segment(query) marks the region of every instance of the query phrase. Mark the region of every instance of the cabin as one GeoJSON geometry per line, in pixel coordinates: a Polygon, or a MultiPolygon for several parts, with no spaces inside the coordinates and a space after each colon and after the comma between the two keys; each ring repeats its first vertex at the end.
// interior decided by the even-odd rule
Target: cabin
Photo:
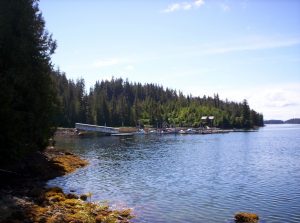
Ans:
{"type": "Polygon", "coordinates": [[[213,127],[214,125],[214,118],[216,117],[212,116],[202,116],[201,119],[201,126],[205,127],[204,126],[206,125],[210,127],[213,127]]]}

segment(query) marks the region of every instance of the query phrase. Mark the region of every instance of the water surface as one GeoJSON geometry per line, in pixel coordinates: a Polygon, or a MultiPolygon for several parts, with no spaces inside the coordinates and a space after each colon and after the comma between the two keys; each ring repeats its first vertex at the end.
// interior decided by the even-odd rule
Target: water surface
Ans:
{"type": "Polygon", "coordinates": [[[58,139],[57,146],[81,155],[89,160],[91,164],[87,167],[79,170],[72,174],[51,180],[49,184],[63,187],[66,192],[73,189],[78,193],[93,192],[92,200],[108,200],[113,207],[132,207],[136,216],[135,222],[200,222],[207,223],[230,222],[237,211],[248,211],[257,213],[265,223],[300,223],[300,125],[269,125],[256,132],[245,132],[209,135],[146,135],[130,137],[101,137],[71,138],[58,139]]]}

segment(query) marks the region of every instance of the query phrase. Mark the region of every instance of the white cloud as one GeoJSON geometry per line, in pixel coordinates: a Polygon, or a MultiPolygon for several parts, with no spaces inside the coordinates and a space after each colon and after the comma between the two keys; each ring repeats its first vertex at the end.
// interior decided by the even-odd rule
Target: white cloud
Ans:
{"type": "Polygon", "coordinates": [[[182,5],[183,9],[184,10],[190,10],[192,7],[192,5],[188,3],[183,3],[183,7],[182,5]]]}
{"type": "Polygon", "coordinates": [[[204,50],[204,54],[221,54],[234,52],[243,51],[261,50],[266,49],[271,49],[275,48],[288,47],[300,44],[300,40],[299,38],[289,39],[275,39],[261,38],[257,38],[255,39],[246,41],[238,43],[231,43],[223,44],[227,46],[212,47],[208,47],[204,50]]]}
{"type": "MultiPolygon", "coordinates": [[[[265,89],[262,91],[262,95],[260,95],[259,98],[262,96],[264,100],[262,104],[266,107],[273,108],[282,108],[295,106],[299,106],[300,105],[300,101],[299,97],[300,95],[299,84],[298,86],[294,85],[284,86],[280,87],[265,89]]],[[[253,99],[258,99],[256,94],[253,99]]]]}
{"type": "Polygon", "coordinates": [[[96,60],[92,63],[90,67],[93,68],[97,68],[108,67],[117,66],[121,65],[126,67],[128,69],[133,69],[133,67],[132,63],[134,63],[137,61],[133,59],[126,58],[112,57],[114,58],[100,59],[96,60]]]}
{"type": "MultiPolygon", "coordinates": [[[[199,56],[216,55],[240,52],[255,51],[273,49],[283,48],[288,47],[298,47],[300,44],[300,37],[284,37],[276,38],[268,36],[254,36],[250,37],[237,38],[231,41],[215,42],[209,42],[197,45],[192,44],[192,45],[187,44],[183,46],[179,45],[174,47],[169,51],[163,54],[158,57],[155,55],[144,55],[143,60],[139,58],[138,61],[149,61],[171,59],[185,58],[199,56]]],[[[299,62],[300,58],[296,57],[297,58],[282,58],[280,59],[288,60],[292,62],[299,62]]],[[[252,59],[254,60],[261,60],[259,56],[252,59]]],[[[265,57],[262,59],[266,59],[265,57]]]]}
{"type": "Polygon", "coordinates": [[[194,3],[194,4],[196,7],[200,7],[200,6],[204,5],[205,1],[204,3],[204,0],[195,0],[194,3]]]}
{"type": "Polygon", "coordinates": [[[272,119],[279,119],[286,120],[295,117],[300,117],[300,83],[283,83],[279,85],[277,84],[267,84],[263,86],[259,86],[248,89],[240,89],[232,90],[232,92],[225,90],[223,94],[220,93],[220,95],[226,95],[227,93],[227,97],[232,100],[242,101],[244,98],[248,100],[250,107],[259,112],[263,113],[265,120],[272,119]]]}
{"type": "Polygon", "coordinates": [[[167,8],[162,11],[164,13],[169,13],[181,10],[185,10],[185,11],[189,10],[193,8],[198,8],[204,5],[204,0],[195,0],[191,2],[181,2],[170,4],[167,8]]]}
{"type": "Polygon", "coordinates": [[[185,94],[191,93],[196,96],[201,96],[206,95],[213,96],[214,93],[218,93],[222,100],[229,99],[227,100],[238,102],[242,102],[243,98],[247,100],[251,108],[258,112],[263,114],[265,120],[272,119],[276,119],[287,120],[294,117],[300,118],[300,82],[296,83],[267,84],[264,85],[254,86],[250,88],[242,87],[237,87],[233,88],[228,86],[220,85],[216,84],[212,85],[204,83],[205,84],[193,84],[189,83],[188,87],[184,88],[179,85],[179,89],[183,90],[185,94]]]}
{"type": "Polygon", "coordinates": [[[286,120],[294,117],[300,117],[300,83],[294,83],[292,84],[285,84],[269,86],[261,87],[260,89],[256,89],[257,93],[253,91],[249,98],[249,103],[253,104],[255,108],[263,112],[266,119],[281,119],[286,120]]]}
{"type": "Polygon", "coordinates": [[[181,7],[179,3],[175,3],[171,5],[170,5],[164,10],[163,11],[163,12],[168,13],[176,11],[180,9],[181,7]]]}

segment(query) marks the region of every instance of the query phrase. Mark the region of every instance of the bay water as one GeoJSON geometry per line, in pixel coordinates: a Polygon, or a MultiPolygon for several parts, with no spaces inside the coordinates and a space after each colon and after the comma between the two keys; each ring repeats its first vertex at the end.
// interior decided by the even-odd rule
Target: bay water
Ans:
{"type": "Polygon", "coordinates": [[[105,136],[95,136],[79,138],[57,138],[57,147],[78,154],[90,161],[90,165],[71,174],[56,178],[48,182],[48,186],[61,186],[66,193],[73,189],[79,194],[92,192],[92,201],[108,201],[113,208],[131,207],[135,216],[134,222],[188,222],[219,223],[232,222],[234,214],[239,211],[253,212],[258,214],[264,223],[300,223],[300,125],[285,125],[268,125],[255,132],[241,132],[222,134],[196,135],[139,135],[123,137],[105,136]]]}

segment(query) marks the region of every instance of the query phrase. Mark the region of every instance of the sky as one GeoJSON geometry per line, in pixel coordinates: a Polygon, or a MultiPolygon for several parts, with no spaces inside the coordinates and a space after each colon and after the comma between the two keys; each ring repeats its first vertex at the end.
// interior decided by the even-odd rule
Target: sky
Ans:
{"type": "Polygon", "coordinates": [[[197,96],[219,94],[220,98],[240,102],[244,99],[248,100],[250,107],[263,114],[265,119],[280,119],[285,120],[296,117],[300,118],[300,1],[296,0],[164,0],[157,1],[145,0],[41,0],[39,5],[45,20],[47,29],[57,41],[58,48],[52,58],[53,64],[62,71],[71,79],[85,78],[87,90],[94,85],[97,80],[116,78],[121,77],[133,82],[154,83],[197,96]]]}

